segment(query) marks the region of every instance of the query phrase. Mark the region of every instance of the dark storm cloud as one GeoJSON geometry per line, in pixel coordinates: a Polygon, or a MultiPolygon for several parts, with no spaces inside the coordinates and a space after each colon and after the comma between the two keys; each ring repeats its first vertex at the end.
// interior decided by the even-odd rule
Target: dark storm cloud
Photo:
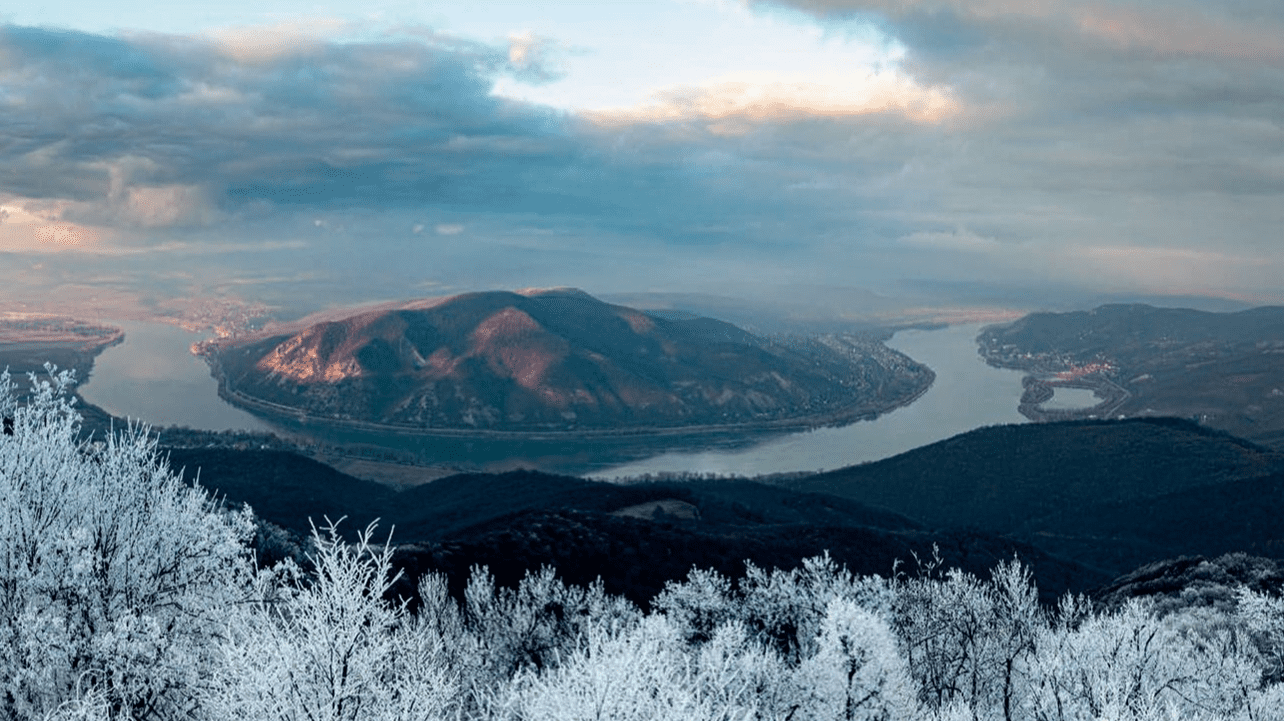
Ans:
{"type": "Polygon", "coordinates": [[[0,68],[4,82],[0,183],[5,191],[30,198],[60,198],[105,206],[123,203],[130,189],[185,186],[203,189],[219,211],[234,213],[257,201],[287,205],[374,204],[496,201],[520,193],[521,175],[534,169],[565,166],[573,153],[562,116],[536,108],[514,104],[488,96],[493,79],[508,63],[507,50],[434,37],[345,44],[318,42],[283,48],[265,57],[238,57],[237,50],[209,40],[170,36],[114,38],[34,28],[9,27],[0,32],[0,68]]]}
{"type": "MultiPolygon", "coordinates": [[[[257,29],[207,37],[140,34],[110,37],[18,27],[0,30],[0,204],[16,197],[25,223],[43,218],[123,231],[119,243],[150,247],[149,270],[166,250],[175,273],[196,253],[207,268],[213,247],[230,249],[218,273],[245,283],[300,274],[370,293],[369,276],[401,278],[393,297],[428,281],[466,286],[560,284],[692,289],[717,281],[863,285],[902,278],[1077,283],[1193,291],[1273,288],[1284,267],[1276,247],[1284,214],[1284,12],[1274,5],[955,0],[856,2],[786,2],[841,29],[854,18],[877,24],[907,49],[897,67],[887,106],[847,109],[719,105],[718,87],[688,89],[691,97],[651,116],[562,112],[490,95],[497,77],[553,82],[559,48],[551,38],[521,36],[500,47],[411,28],[375,41],[335,41],[303,32],[257,29]],[[896,94],[942,100],[930,114],[896,94]],[[262,253],[246,248],[269,240],[286,243],[262,253]]],[[[120,255],[121,272],[145,272],[120,255]]]]}
{"type": "Polygon", "coordinates": [[[816,16],[841,31],[851,23],[873,23],[906,48],[902,67],[923,83],[948,85],[964,110],[946,134],[923,133],[910,144],[916,178],[931,203],[903,220],[920,228],[906,238],[908,243],[992,260],[995,266],[1041,275],[1149,283],[1152,287],[1272,287],[1271,274],[1281,272],[1278,229],[1284,214],[1284,5],[1268,0],[1219,3],[1131,0],[781,0],[754,4],[762,8],[783,6],[816,16]]]}
{"type": "Polygon", "coordinates": [[[0,106],[0,192],[23,198],[48,200],[59,220],[117,228],[191,227],[291,213],[425,208],[589,219],[605,229],[656,233],[676,242],[716,243],[720,233],[744,231],[742,217],[780,208],[772,187],[754,187],[750,180],[763,174],[762,163],[700,130],[693,140],[678,129],[647,127],[606,133],[574,115],[489,95],[499,74],[548,80],[558,71],[544,67],[551,41],[534,36],[501,48],[420,30],[378,42],[336,42],[304,37],[256,41],[252,30],[225,39],[141,34],[119,37],[11,26],[0,31],[0,70],[4,91],[0,106]]]}

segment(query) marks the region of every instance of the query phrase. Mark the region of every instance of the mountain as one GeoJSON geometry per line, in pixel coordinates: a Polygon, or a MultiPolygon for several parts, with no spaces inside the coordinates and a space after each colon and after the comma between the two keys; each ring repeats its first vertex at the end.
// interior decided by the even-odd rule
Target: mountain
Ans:
{"type": "Polygon", "coordinates": [[[1158,308],[1142,304],[1114,304],[1087,311],[1030,314],[1010,324],[985,328],[978,338],[982,354],[990,364],[1030,372],[1021,411],[1035,420],[1146,415],[1186,417],[1260,443],[1284,447],[1284,307],[1260,307],[1226,314],[1178,308],[1158,308]],[[1053,397],[1056,386],[1092,389],[1100,401],[1095,407],[1080,410],[1046,409],[1040,405],[1053,397]]]}
{"type": "Polygon", "coordinates": [[[932,371],[879,344],[807,341],[774,342],[711,318],[661,317],[603,302],[575,289],[484,292],[383,306],[342,316],[333,312],[322,318],[206,347],[226,399],[258,413],[369,429],[412,432],[587,432],[612,433],[705,427],[799,427],[848,421],[889,410],[920,394],[932,380],[932,371]]]}

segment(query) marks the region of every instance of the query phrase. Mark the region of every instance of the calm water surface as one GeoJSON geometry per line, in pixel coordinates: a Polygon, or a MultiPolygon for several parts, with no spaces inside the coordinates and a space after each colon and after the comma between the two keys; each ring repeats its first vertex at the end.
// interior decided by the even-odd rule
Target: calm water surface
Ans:
{"type": "Polygon", "coordinates": [[[982,325],[970,324],[929,331],[917,330],[900,331],[887,345],[931,367],[937,376],[931,388],[914,403],[873,420],[847,426],[793,434],[744,450],[689,453],[670,453],[616,467],[593,475],[603,477],[686,471],[728,474],[756,474],[837,468],[884,458],[983,426],[1027,422],[1017,411],[1022,391],[1022,372],[988,367],[980,356],[975,339],[982,325]]]}
{"type": "MultiPolygon", "coordinates": [[[[166,324],[129,321],[105,321],[125,330],[124,343],[106,349],[96,360],[86,382],[81,383],[78,390],[84,399],[118,416],[142,420],[154,426],[187,426],[195,429],[212,430],[244,429],[270,431],[271,426],[248,413],[224,402],[217,394],[217,384],[204,360],[189,353],[190,345],[209,336],[166,324]]],[[[83,370],[77,374],[84,378],[83,370]]]]}
{"type": "Polygon", "coordinates": [[[1078,388],[1054,387],[1054,395],[1052,399],[1042,404],[1042,408],[1050,410],[1067,410],[1088,408],[1098,405],[1102,399],[1096,397],[1092,390],[1078,388]]]}
{"type": "MultiPolygon", "coordinates": [[[[685,471],[746,475],[835,468],[883,458],[985,425],[1025,422],[1016,410],[1022,390],[1020,372],[991,368],[981,360],[974,340],[981,326],[970,324],[929,331],[900,331],[888,345],[933,368],[937,377],[933,385],[916,403],[878,418],[842,427],[786,435],[752,446],[735,448],[725,441],[720,448],[689,452],[670,452],[621,464],[611,454],[623,452],[625,458],[640,458],[637,448],[612,448],[610,443],[549,444],[431,441],[410,444],[427,460],[496,470],[521,465],[552,471],[606,477],[685,471]]],[[[205,336],[165,324],[127,321],[113,323],[126,330],[125,342],[103,351],[80,391],[86,400],[117,415],[141,419],[154,425],[180,425],[209,430],[243,429],[300,432],[334,442],[383,443],[377,438],[333,435],[318,429],[282,428],[266,422],[223,401],[204,361],[188,352],[191,345],[205,336]]],[[[389,445],[406,448],[408,443],[401,439],[389,445]]],[[[1058,400],[1067,389],[1057,389],[1058,400]]]]}

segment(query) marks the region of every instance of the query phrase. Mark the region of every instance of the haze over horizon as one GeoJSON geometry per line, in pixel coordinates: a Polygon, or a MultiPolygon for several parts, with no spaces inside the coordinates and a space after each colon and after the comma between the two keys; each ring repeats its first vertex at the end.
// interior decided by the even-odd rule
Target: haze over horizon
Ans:
{"type": "Polygon", "coordinates": [[[330,306],[503,287],[578,286],[593,294],[715,292],[853,309],[864,288],[892,298],[1022,298],[1026,304],[1103,296],[1206,296],[1258,304],[1283,302],[1284,253],[1284,6],[1274,2],[967,0],[659,0],[631,3],[232,1],[211,5],[66,2],[0,12],[0,300],[10,309],[171,310],[186,302],[264,303],[294,315],[330,306]]]}

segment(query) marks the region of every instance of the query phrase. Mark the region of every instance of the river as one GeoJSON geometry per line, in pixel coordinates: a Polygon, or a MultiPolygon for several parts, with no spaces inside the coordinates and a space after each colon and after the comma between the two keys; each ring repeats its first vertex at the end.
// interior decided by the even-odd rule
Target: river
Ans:
{"type": "MultiPolygon", "coordinates": [[[[444,441],[412,442],[400,438],[389,444],[403,449],[410,446],[423,457],[445,464],[496,470],[520,466],[605,478],[679,472],[749,475],[835,468],[883,458],[982,426],[1026,421],[1016,412],[1022,391],[1021,372],[988,367],[978,355],[975,340],[981,326],[969,323],[938,330],[899,331],[888,345],[933,368],[937,377],[931,388],[916,402],[875,419],[846,426],[785,435],[743,448],[726,441],[711,450],[671,452],[641,458],[636,443],[582,442],[573,445],[444,441]],[[631,461],[610,460],[618,453],[631,461]]],[[[180,425],[209,430],[283,430],[223,401],[204,361],[189,352],[189,347],[204,336],[166,324],[125,321],[111,323],[126,330],[125,341],[102,352],[80,392],[84,399],[116,415],[142,419],[154,425],[180,425]]],[[[381,443],[379,439],[326,433],[313,429],[286,428],[287,433],[305,433],[332,442],[381,443]]]]}
{"type": "MultiPolygon", "coordinates": [[[[85,400],[117,416],[143,420],[152,426],[185,426],[196,429],[221,431],[239,429],[263,431],[273,430],[270,425],[249,413],[224,402],[217,394],[218,385],[204,360],[190,353],[190,346],[208,336],[168,324],[131,321],[102,321],[125,330],[124,342],[106,349],[96,359],[86,381],[79,384],[78,391],[85,400]]],[[[82,369],[77,375],[86,376],[82,369]]]]}
{"type": "Polygon", "coordinates": [[[1027,422],[1018,412],[1023,372],[989,367],[978,354],[975,339],[982,325],[968,323],[937,330],[909,330],[898,332],[887,345],[932,368],[937,376],[931,388],[915,402],[871,421],[864,421],[838,428],[827,428],[785,436],[746,449],[687,453],[669,453],[593,473],[595,477],[631,476],[688,471],[705,473],[747,475],[837,468],[885,458],[983,426],[1027,422]]]}

